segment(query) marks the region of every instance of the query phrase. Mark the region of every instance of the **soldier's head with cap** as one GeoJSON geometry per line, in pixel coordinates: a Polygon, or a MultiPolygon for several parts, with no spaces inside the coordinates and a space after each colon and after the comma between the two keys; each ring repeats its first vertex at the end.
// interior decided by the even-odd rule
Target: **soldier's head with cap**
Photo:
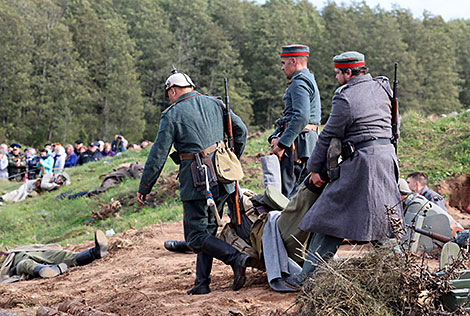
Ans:
{"type": "Polygon", "coordinates": [[[189,92],[193,91],[196,87],[192,80],[187,74],[183,73],[177,72],[168,77],[165,83],[165,95],[169,97],[171,102],[173,103],[182,95],[189,92]]]}
{"type": "Polygon", "coordinates": [[[364,55],[358,52],[354,51],[348,51],[334,57],[333,60],[336,74],[336,78],[341,85],[345,84],[347,82],[352,78],[358,76],[363,75],[367,73],[368,69],[365,65],[365,59],[364,55]]]}
{"type": "Polygon", "coordinates": [[[16,143],[12,143],[10,146],[11,149],[13,154],[16,155],[18,155],[20,153],[21,145],[20,145],[16,143]]]}
{"type": "Polygon", "coordinates": [[[407,196],[413,193],[409,187],[407,181],[401,178],[400,178],[398,182],[398,186],[400,194],[402,199],[406,198],[407,196]]]}
{"type": "Polygon", "coordinates": [[[288,79],[291,79],[295,72],[299,70],[307,68],[307,62],[309,55],[309,47],[305,45],[297,44],[289,45],[281,47],[281,52],[280,56],[281,60],[282,68],[288,79]]]}

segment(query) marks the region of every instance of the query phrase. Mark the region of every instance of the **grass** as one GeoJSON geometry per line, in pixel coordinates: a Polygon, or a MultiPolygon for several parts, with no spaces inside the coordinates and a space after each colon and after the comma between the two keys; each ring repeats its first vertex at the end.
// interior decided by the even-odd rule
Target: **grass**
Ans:
{"type": "Polygon", "coordinates": [[[401,137],[399,141],[399,153],[401,174],[403,178],[409,173],[415,171],[422,171],[428,176],[428,182],[432,185],[437,183],[443,179],[458,174],[470,173],[470,112],[464,112],[454,116],[431,121],[416,113],[410,113],[403,118],[401,128],[401,137]]]}
{"type": "MultiPolygon", "coordinates": [[[[138,151],[131,151],[109,159],[91,163],[67,170],[72,179],[72,185],[29,198],[21,203],[5,203],[0,209],[0,246],[12,247],[18,245],[55,242],[63,245],[78,243],[91,237],[91,233],[98,228],[104,230],[112,229],[117,233],[133,227],[138,228],[161,222],[182,220],[182,208],[177,190],[155,208],[138,206],[134,201],[139,179],[127,179],[120,185],[92,198],[84,198],[73,200],[56,200],[56,195],[71,190],[75,192],[97,188],[101,183],[100,175],[109,173],[121,164],[134,161],[145,162],[149,149],[138,151]],[[120,216],[86,224],[92,211],[98,209],[101,203],[108,203],[112,198],[120,200],[123,205],[120,216]]],[[[451,175],[470,172],[470,112],[465,112],[453,117],[445,118],[432,122],[415,113],[407,114],[402,121],[399,154],[402,178],[412,171],[422,171],[427,174],[431,185],[451,175]]],[[[269,133],[265,132],[249,139],[245,151],[245,157],[249,157],[244,168],[246,175],[239,185],[262,194],[262,175],[261,168],[253,156],[261,152],[269,152],[267,140],[269,133]]],[[[19,183],[0,181],[0,194],[5,193],[18,187],[19,183]]],[[[178,167],[168,159],[161,177],[167,177],[178,167]]],[[[153,187],[157,194],[163,194],[158,187],[153,187]]]]}

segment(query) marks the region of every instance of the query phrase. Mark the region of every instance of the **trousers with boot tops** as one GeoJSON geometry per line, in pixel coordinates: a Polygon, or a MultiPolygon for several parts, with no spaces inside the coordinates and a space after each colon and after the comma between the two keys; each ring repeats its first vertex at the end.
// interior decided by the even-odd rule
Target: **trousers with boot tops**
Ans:
{"type": "Polygon", "coordinates": [[[27,274],[34,277],[38,276],[38,267],[47,267],[44,265],[56,265],[61,263],[65,263],[69,267],[77,265],[76,257],[77,253],[72,251],[66,250],[48,250],[44,251],[39,251],[31,252],[27,251],[16,254],[14,260],[13,267],[16,267],[16,274],[27,274]]]}
{"type": "Polygon", "coordinates": [[[104,257],[107,253],[107,241],[106,237],[102,231],[99,230],[95,232],[95,245],[94,247],[79,253],[67,250],[24,251],[19,252],[15,255],[12,266],[10,270],[10,275],[20,275],[25,274],[34,277],[53,277],[63,273],[70,267],[88,264],[97,259],[104,257]]]}
{"type": "MultiPolygon", "coordinates": [[[[231,266],[234,273],[234,281],[232,285],[232,290],[238,290],[244,285],[245,279],[245,270],[249,263],[249,256],[240,252],[230,245],[223,241],[215,237],[218,227],[216,221],[215,216],[208,207],[205,200],[183,201],[184,215],[184,228],[185,240],[189,248],[194,252],[198,254],[196,268],[196,278],[193,288],[187,291],[188,294],[206,294],[210,292],[209,284],[213,258],[217,258],[226,264],[231,266]]],[[[227,193],[218,195],[215,199],[216,205],[221,218],[223,214],[223,207],[229,195],[227,193]]]]}

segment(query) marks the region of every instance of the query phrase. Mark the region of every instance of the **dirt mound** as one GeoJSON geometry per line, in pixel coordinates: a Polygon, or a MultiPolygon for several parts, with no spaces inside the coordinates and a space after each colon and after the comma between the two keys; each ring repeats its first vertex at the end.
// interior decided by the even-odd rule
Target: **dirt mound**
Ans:
{"type": "Polygon", "coordinates": [[[470,174],[466,174],[464,175],[459,175],[445,179],[436,185],[436,189],[440,194],[445,196],[446,204],[449,213],[460,223],[468,230],[470,227],[470,216],[466,211],[468,206],[470,202],[470,174]]]}
{"type": "MultiPolygon", "coordinates": [[[[42,306],[50,307],[56,309],[60,303],[71,300],[80,302],[98,310],[123,316],[128,315],[152,316],[165,315],[187,315],[202,316],[231,315],[269,315],[287,309],[294,302],[295,294],[283,294],[272,291],[266,281],[266,273],[258,271],[247,271],[247,284],[238,292],[231,291],[232,273],[231,268],[214,259],[211,288],[212,294],[199,296],[189,296],[184,292],[193,286],[196,254],[179,254],[166,251],[163,247],[163,242],[168,239],[181,239],[183,235],[181,222],[150,226],[142,230],[130,230],[110,238],[110,251],[109,255],[86,266],[70,268],[65,274],[52,279],[40,279],[0,285],[0,309],[5,309],[23,316],[36,315],[36,311],[42,306]]],[[[71,250],[82,251],[92,246],[94,242],[90,241],[82,244],[66,247],[71,250]]]]}

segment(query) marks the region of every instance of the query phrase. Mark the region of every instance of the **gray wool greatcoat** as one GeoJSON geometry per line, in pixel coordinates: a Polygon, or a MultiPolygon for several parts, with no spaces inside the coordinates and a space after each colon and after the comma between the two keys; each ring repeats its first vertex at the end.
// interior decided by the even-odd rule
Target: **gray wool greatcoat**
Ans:
{"type": "MultiPolygon", "coordinates": [[[[396,155],[392,144],[376,145],[359,149],[352,157],[343,161],[340,166],[340,178],[328,184],[323,192],[300,223],[299,228],[305,231],[320,233],[336,237],[362,241],[380,240],[391,235],[391,228],[386,213],[385,204],[396,207],[402,215],[402,209],[397,182],[399,177],[399,169],[396,155]]],[[[349,141],[356,144],[366,141],[382,138],[391,138],[391,103],[388,95],[380,83],[390,92],[390,87],[387,79],[374,80],[370,75],[365,75],[354,77],[336,91],[333,97],[331,114],[308,161],[307,167],[309,171],[319,173],[326,162],[326,154],[331,138],[339,138],[344,142],[349,141]]]]}

